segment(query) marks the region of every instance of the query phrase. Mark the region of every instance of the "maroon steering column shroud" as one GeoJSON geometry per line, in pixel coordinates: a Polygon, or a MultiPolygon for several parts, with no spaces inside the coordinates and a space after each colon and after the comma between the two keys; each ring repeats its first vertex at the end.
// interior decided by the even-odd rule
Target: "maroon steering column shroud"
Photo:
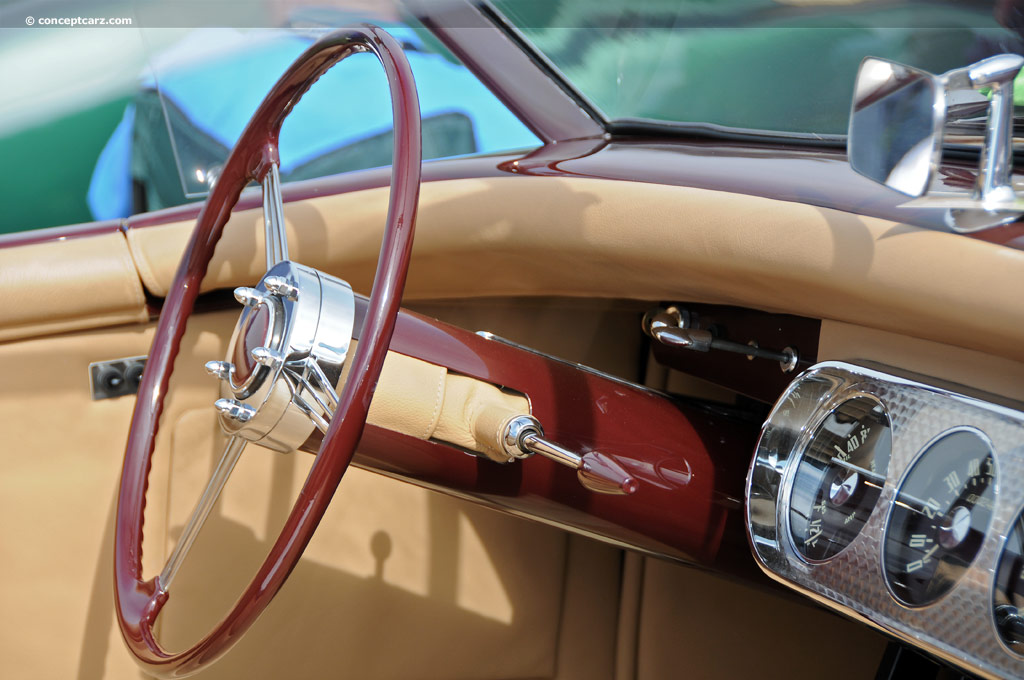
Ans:
{"type": "MultiPolygon", "coordinates": [[[[417,439],[368,424],[353,461],[355,465],[624,546],[740,572],[730,555],[720,553],[727,522],[741,518],[744,476],[759,430],[757,424],[736,420],[558,360],[403,310],[399,315],[390,350],[446,367],[455,372],[511,389],[529,396],[532,413],[543,425],[546,437],[578,453],[597,451],[615,461],[639,483],[636,493],[620,496],[591,493],[581,486],[574,471],[538,456],[505,465],[457,451],[447,444],[417,439]]],[[[727,547],[749,554],[743,530],[728,535],[736,544],[727,547]]],[[[356,295],[356,336],[367,304],[365,298],[356,295]]],[[[315,431],[303,449],[316,452],[321,436],[315,431]]]]}
{"type": "Polygon", "coordinates": [[[241,135],[202,211],[164,304],[133,413],[118,496],[114,562],[115,610],[124,640],[140,665],[149,673],[165,677],[179,677],[194,673],[226,652],[252,624],[286,580],[319,523],[348,464],[365,425],[365,418],[394,328],[410,258],[420,182],[421,154],[419,107],[413,76],[400,44],[379,28],[369,26],[338,31],[322,38],[303,53],[272,88],[241,135]],[[141,568],[144,509],[154,443],[174,362],[213,252],[242,189],[252,180],[260,181],[277,159],[277,142],[281,123],[309,87],[331,66],[353,53],[369,51],[378,57],[388,78],[394,122],[394,150],[391,193],[385,235],[360,343],[352,360],[352,369],[318,456],[281,533],[259,571],[225,618],[207,635],[184,652],[166,652],[154,638],[153,625],[168,596],[155,578],[143,582],[141,568]]]}

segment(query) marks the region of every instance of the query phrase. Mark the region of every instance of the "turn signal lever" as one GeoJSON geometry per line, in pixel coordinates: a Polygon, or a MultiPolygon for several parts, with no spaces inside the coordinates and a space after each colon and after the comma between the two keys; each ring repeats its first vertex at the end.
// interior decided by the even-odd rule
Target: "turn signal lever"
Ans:
{"type": "Polygon", "coordinates": [[[520,415],[512,418],[505,424],[502,442],[505,453],[513,459],[521,459],[537,454],[563,465],[575,469],[580,482],[586,488],[597,493],[620,495],[632,494],[638,489],[638,482],[617,463],[609,457],[597,452],[591,452],[580,455],[564,448],[544,438],[542,426],[535,417],[528,415],[520,415]]]}

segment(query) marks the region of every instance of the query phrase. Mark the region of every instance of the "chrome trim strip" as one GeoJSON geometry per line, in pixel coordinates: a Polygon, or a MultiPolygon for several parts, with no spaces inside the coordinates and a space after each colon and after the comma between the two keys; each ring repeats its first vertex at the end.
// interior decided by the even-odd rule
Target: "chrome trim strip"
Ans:
{"type": "Polygon", "coordinates": [[[476,335],[486,339],[495,341],[568,366],[592,375],[597,376],[624,386],[649,393],[660,397],[673,398],[670,394],[619,377],[582,364],[557,357],[515,342],[487,331],[476,331],[476,335]]]}

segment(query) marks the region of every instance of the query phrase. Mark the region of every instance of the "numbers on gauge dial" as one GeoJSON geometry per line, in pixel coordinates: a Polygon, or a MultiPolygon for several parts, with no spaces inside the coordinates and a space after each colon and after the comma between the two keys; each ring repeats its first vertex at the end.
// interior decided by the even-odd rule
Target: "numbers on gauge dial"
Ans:
{"type": "Polygon", "coordinates": [[[798,464],[790,497],[790,526],[795,547],[801,555],[812,560],[827,560],[847,546],[859,533],[873,510],[883,486],[891,452],[891,436],[889,419],[882,404],[872,397],[858,396],[843,402],[833,409],[817,428],[798,464]]]}
{"type": "Polygon", "coordinates": [[[884,555],[886,579],[892,592],[901,602],[913,606],[922,606],[934,602],[954,587],[979,551],[991,521],[995,495],[995,464],[990,445],[981,435],[971,430],[957,430],[938,439],[927,447],[910,468],[898,490],[886,532],[884,555]]]}

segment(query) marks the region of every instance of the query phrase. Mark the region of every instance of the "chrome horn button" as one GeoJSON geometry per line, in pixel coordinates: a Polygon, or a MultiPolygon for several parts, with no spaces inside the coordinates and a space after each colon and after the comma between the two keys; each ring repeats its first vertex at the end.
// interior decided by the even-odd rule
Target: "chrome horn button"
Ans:
{"type": "Polygon", "coordinates": [[[245,307],[233,332],[225,361],[209,362],[206,366],[210,373],[221,379],[221,397],[215,404],[221,415],[220,422],[225,432],[282,452],[293,451],[307,440],[315,427],[325,431],[337,402],[336,387],[341,375],[351,342],[354,323],[354,296],[347,282],[288,260],[273,265],[256,287],[236,289],[235,296],[245,307]]]}

